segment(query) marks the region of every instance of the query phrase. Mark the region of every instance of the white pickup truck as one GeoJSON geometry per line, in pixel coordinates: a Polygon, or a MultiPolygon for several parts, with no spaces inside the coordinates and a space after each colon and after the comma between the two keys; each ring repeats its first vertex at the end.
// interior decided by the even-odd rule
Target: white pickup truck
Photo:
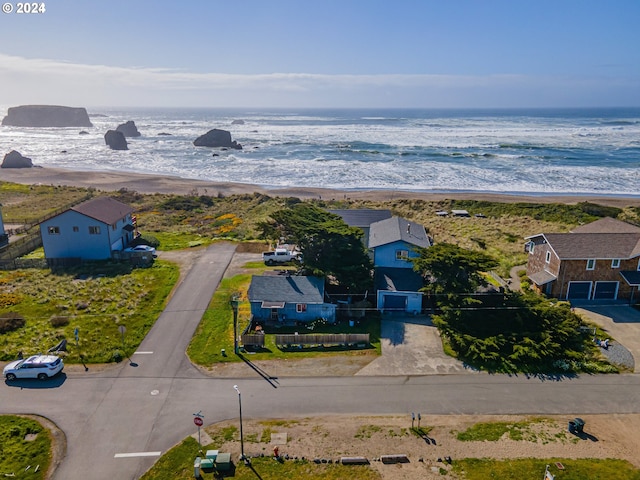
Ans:
{"type": "Polygon", "coordinates": [[[265,252],[262,253],[263,260],[266,265],[273,265],[287,263],[300,258],[300,253],[284,248],[277,248],[273,251],[265,252]]]}

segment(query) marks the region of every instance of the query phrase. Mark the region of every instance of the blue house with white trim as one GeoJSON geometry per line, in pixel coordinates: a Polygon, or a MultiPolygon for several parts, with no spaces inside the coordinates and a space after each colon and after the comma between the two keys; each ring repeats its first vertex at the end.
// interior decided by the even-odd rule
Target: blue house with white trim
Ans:
{"type": "Polygon", "coordinates": [[[418,291],[423,285],[422,279],[418,273],[414,271],[412,259],[420,257],[415,248],[427,248],[433,246],[433,240],[427,233],[424,226],[400,217],[396,216],[370,224],[368,247],[373,251],[374,274],[374,282],[377,294],[378,310],[417,313],[422,311],[422,293],[418,291]]]}
{"type": "Polygon", "coordinates": [[[324,302],[324,278],[289,275],[266,275],[264,276],[253,276],[248,292],[248,296],[251,307],[251,312],[253,320],[284,324],[298,321],[307,322],[322,318],[333,324],[336,320],[336,305],[324,302]]]}
{"type": "Polygon", "coordinates": [[[133,240],[135,228],[132,217],[133,209],[129,206],[109,197],[98,197],[75,206],[41,223],[40,230],[46,260],[57,259],[103,260],[112,258],[112,252],[122,250],[133,240]]]}

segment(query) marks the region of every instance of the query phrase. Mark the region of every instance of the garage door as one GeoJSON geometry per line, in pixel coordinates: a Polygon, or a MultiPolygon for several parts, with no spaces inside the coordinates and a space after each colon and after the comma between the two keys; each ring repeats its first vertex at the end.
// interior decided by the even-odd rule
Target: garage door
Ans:
{"type": "Polygon", "coordinates": [[[616,299],[617,295],[618,287],[618,282],[596,282],[595,286],[594,299],[616,299]]]}
{"type": "Polygon", "coordinates": [[[386,310],[405,310],[407,303],[407,295],[385,295],[383,302],[383,308],[386,310]]]}
{"type": "Polygon", "coordinates": [[[589,299],[591,288],[591,282],[570,282],[569,284],[567,296],[568,299],[589,299]]]}

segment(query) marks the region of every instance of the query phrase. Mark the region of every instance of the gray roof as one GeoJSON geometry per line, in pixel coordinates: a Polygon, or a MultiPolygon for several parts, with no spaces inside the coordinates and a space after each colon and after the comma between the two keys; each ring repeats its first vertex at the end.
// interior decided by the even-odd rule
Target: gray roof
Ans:
{"type": "Polygon", "coordinates": [[[572,233],[640,233],[640,227],[609,217],[605,217],[590,223],[579,226],[572,230],[572,233]]]}
{"type": "Polygon", "coordinates": [[[115,224],[117,221],[122,219],[134,211],[131,207],[112,198],[108,197],[99,197],[75,206],[69,209],[102,222],[109,225],[115,224]]]}
{"type": "Polygon", "coordinates": [[[400,217],[395,216],[388,219],[382,220],[371,224],[369,236],[369,247],[373,248],[398,241],[402,241],[420,247],[430,247],[432,243],[431,239],[427,234],[424,226],[400,217]]]}
{"type": "Polygon", "coordinates": [[[544,285],[548,283],[557,279],[557,277],[549,272],[543,270],[539,272],[534,273],[528,276],[535,284],[539,286],[544,285]]]}
{"type": "Polygon", "coordinates": [[[549,234],[543,234],[544,237],[560,259],[626,259],[635,257],[640,255],[640,233],[553,233],[549,234]]]}
{"type": "Polygon", "coordinates": [[[620,273],[621,275],[630,286],[639,286],[640,288],[640,271],[621,271],[620,273]]]}
{"type": "Polygon", "coordinates": [[[372,223],[387,219],[392,217],[392,212],[389,210],[377,209],[335,209],[327,211],[340,216],[347,225],[354,227],[364,228],[369,227],[372,223]]]}
{"type": "Polygon", "coordinates": [[[250,302],[276,302],[318,304],[324,303],[324,279],[318,277],[296,276],[253,276],[251,282],[248,292],[248,297],[250,302]]]}

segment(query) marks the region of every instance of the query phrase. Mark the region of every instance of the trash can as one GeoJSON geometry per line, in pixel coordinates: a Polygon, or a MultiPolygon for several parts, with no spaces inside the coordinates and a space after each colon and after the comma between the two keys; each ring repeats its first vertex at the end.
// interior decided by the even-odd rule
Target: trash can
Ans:
{"type": "Polygon", "coordinates": [[[201,476],[200,472],[201,462],[201,458],[197,456],[194,462],[194,477],[196,478],[200,478],[201,476]]]}
{"type": "Polygon", "coordinates": [[[569,433],[575,434],[576,433],[576,429],[575,422],[572,420],[571,419],[568,423],[568,429],[569,433]]]}
{"type": "Polygon", "coordinates": [[[583,433],[585,422],[580,418],[575,418],[574,420],[575,428],[577,433],[583,433]]]}

